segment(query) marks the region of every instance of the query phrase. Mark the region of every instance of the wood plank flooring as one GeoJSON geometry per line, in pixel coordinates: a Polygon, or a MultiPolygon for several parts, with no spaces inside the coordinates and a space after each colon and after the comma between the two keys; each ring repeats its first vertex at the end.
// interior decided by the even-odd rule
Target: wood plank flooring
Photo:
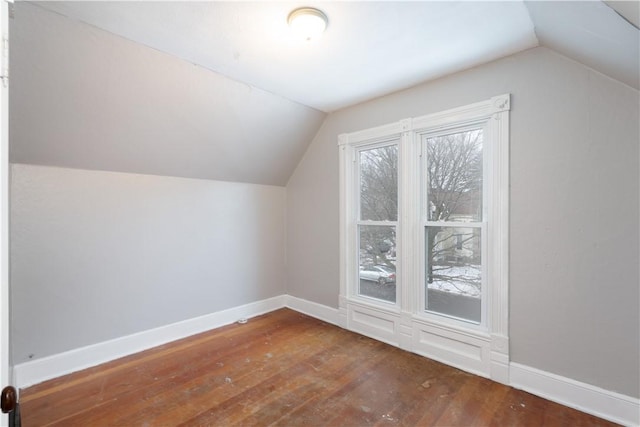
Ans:
{"type": "Polygon", "coordinates": [[[282,309],[250,320],[245,324],[230,325],[34,386],[22,391],[20,400],[23,426],[293,426],[609,426],[614,424],[509,387],[464,372],[339,328],[287,309],[282,309]]]}

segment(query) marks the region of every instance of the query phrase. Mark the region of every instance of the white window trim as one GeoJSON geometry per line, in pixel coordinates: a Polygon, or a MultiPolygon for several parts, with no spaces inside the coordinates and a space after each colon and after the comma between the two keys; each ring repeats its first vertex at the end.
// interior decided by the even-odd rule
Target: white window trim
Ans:
{"type": "Polygon", "coordinates": [[[402,348],[495,380],[508,385],[509,379],[508,297],[509,205],[509,124],[510,94],[505,94],[477,103],[415,118],[410,118],[370,129],[339,135],[340,177],[340,288],[339,309],[341,326],[402,348]],[[420,178],[421,162],[421,135],[479,125],[483,127],[489,148],[484,152],[488,215],[483,226],[483,246],[487,248],[485,283],[490,283],[483,295],[483,320],[479,326],[424,312],[423,248],[421,246],[424,232],[420,178]],[[398,253],[396,305],[357,296],[357,223],[354,213],[358,211],[357,178],[354,174],[357,150],[365,146],[382,143],[399,137],[399,174],[397,244],[398,253]]]}

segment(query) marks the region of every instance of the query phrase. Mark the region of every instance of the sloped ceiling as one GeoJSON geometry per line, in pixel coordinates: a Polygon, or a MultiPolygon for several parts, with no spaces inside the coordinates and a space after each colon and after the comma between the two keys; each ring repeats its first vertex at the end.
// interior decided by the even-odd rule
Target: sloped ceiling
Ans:
{"type": "Polygon", "coordinates": [[[606,0],[605,3],[614,10],[621,16],[630,23],[637,29],[640,27],[640,1],[618,0],[606,0]]]}
{"type": "Polygon", "coordinates": [[[241,81],[323,111],[330,111],[415,85],[429,79],[496,59],[538,45],[526,8],[522,2],[366,2],[314,1],[312,5],[321,8],[329,17],[329,27],[321,39],[309,43],[292,37],[286,22],[287,15],[302,4],[298,2],[41,2],[40,6],[98,27],[241,81]]]}
{"type": "Polygon", "coordinates": [[[543,44],[633,87],[639,88],[639,33],[632,23],[637,8],[597,1],[577,2],[312,2],[308,4],[290,2],[17,2],[11,24],[10,158],[18,162],[269,184],[284,185],[324,119],[326,113],[543,44]],[[285,24],[288,13],[299,6],[319,6],[329,17],[329,28],[321,39],[308,43],[292,39],[285,24]]]}
{"type": "MultiPolygon", "coordinates": [[[[621,16],[615,9],[600,1],[575,2],[527,1],[525,3],[535,24],[535,32],[541,44],[578,61],[637,89],[640,88],[640,34],[637,28],[632,25],[630,19],[637,19],[629,6],[621,6],[617,3],[611,4],[627,16],[621,16]],[[629,15],[629,22],[624,20],[629,15]]],[[[628,3],[638,5],[634,1],[628,3]]]]}
{"type": "Polygon", "coordinates": [[[17,3],[10,25],[11,48],[10,53],[10,162],[23,163],[275,185],[285,184],[325,117],[324,113],[258,88],[237,81],[166,54],[29,4],[17,3]]]}

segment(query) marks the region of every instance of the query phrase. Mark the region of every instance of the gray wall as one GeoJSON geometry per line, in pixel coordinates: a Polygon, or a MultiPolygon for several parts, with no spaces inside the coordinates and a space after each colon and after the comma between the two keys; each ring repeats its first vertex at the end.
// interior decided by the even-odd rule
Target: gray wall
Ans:
{"type": "Polygon", "coordinates": [[[338,305],[339,284],[338,185],[338,160],[337,135],[471,103],[504,93],[512,93],[511,132],[510,315],[511,359],[516,362],[635,397],[640,396],[639,383],[640,336],[638,259],[639,219],[639,92],[545,48],[538,48],[329,115],[287,185],[287,284],[289,294],[334,307],[338,305]]]}
{"type": "Polygon", "coordinates": [[[38,358],[271,297],[285,294],[284,228],[285,224],[285,188],[279,187],[179,178],[13,164],[11,168],[11,323],[13,364],[25,362],[31,354],[38,358]]]}

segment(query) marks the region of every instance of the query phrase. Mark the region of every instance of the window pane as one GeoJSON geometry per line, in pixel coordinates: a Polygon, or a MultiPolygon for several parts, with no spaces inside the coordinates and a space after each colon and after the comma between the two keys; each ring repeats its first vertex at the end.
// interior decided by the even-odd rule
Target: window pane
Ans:
{"type": "Polygon", "coordinates": [[[396,231],[395,226],[381,226],[359,225],[359,294],[391,302],[396,302],[396,231]]]}
{"type": "Polygon", "coordinates": [[[479,323],[481,314],[481,274],[482,270],[481,261],[481,229],[465,227],[434,227],[428,226],[426,230],[426,252],[427,256],[426,265],[427,310],[479,323]]]}
{"type": "Polygon", "coordinates": [[[397,145],[389,146],[360,151],[359,157],[360,173],[360,219],[364,220],[391,221],[397,221],[397,169],[398,149],[397,145]]]}
{"type": "Polygon", "coordinates": [[[451,221],[466,222],[482,220],[482,153],[483,133],[480,129],[436,137],[426,138],[428,187],[427,188],[427,216],[429,221],[451,221]]]}

